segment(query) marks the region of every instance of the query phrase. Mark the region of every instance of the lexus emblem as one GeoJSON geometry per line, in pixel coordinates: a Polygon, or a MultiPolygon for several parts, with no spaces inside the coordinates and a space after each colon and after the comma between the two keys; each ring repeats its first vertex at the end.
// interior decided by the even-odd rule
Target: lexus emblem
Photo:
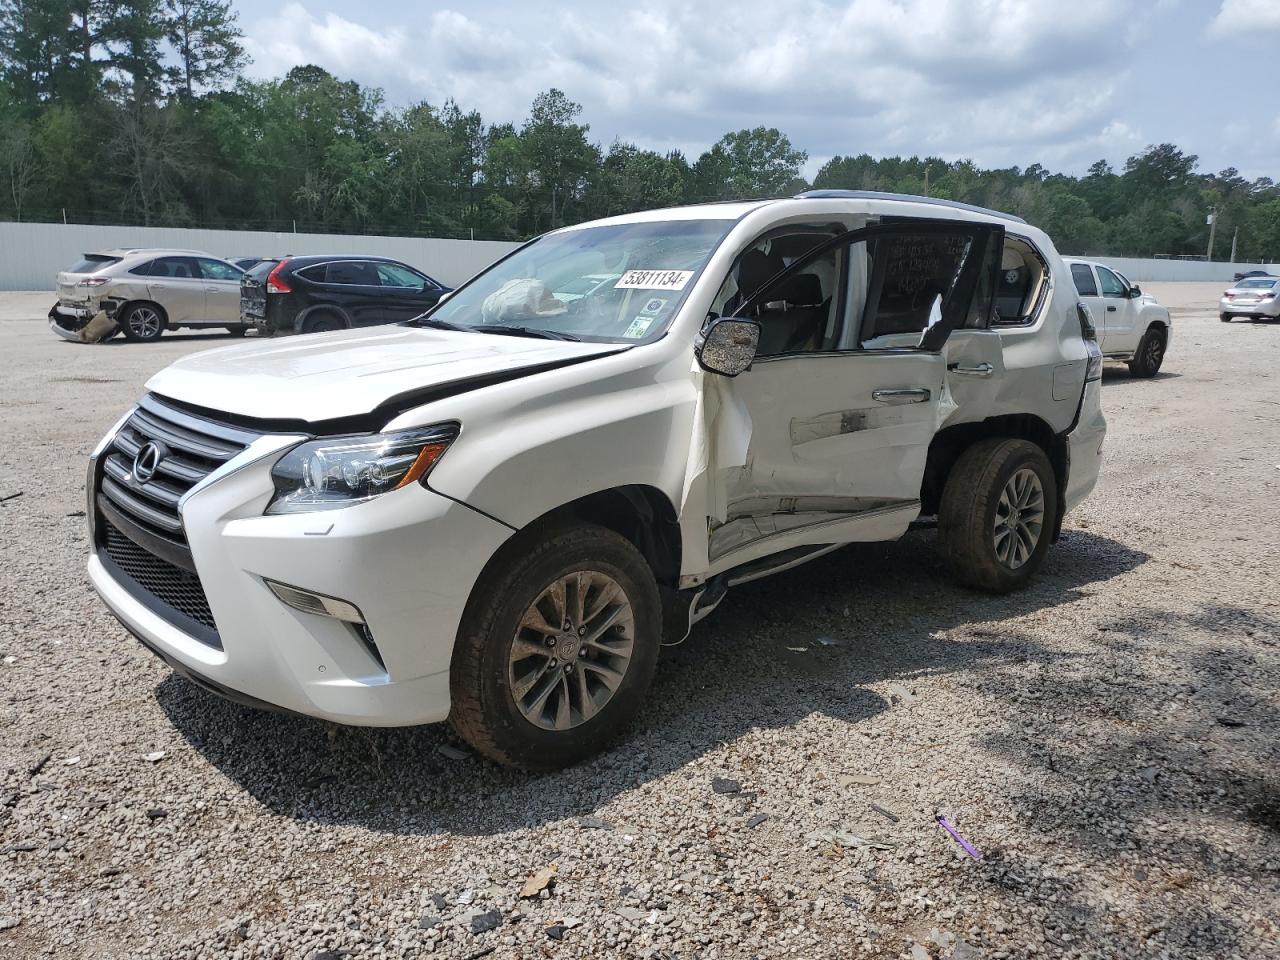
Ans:
{"type": "Polygon", "coordinates": [[[132,470],[134,479],[141,484],[152,480],[165,453],[160,445],[153,441],[147,441],[139,450],[135,457],[132,470]]]}

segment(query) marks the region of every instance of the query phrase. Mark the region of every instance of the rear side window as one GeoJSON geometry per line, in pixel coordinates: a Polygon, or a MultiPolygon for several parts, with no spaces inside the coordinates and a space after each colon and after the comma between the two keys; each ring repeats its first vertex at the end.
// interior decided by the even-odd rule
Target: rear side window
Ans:
{"type": "Polygon", "coordinates": [[[190,257],[163,257],[155,260],[150,276],[154,278],[159,277],[174,279],[200,279],[200,271],[195,259],[190,257]]]}
{"type": "Polygon", "coordinates": [[[1071,264],[1071,272],[1078,294],[1082,296],[1098,296],[1098,289],[1093,274],[1092,268],[1085,264],[1071,264]]]}
{"type": "Polygon", "coordinates": [[[378,272],[373,264],[365,261],[341,261],[329,263],[326,268],[325,277],[325,282],[330,284],[345,285],[359,285],[380,286],[380,282],[378,272]]]}
{"type": "Polygon", "coordinates": [[[147,261],[132,268],[129,272],[132,275],[145,277],[150,275],[155,261],[147,261]]]}
{"type": "Polygon", "coordinates": [[[83,259],[69,268],[67,272],[74,273],[92,273],[120,262],[122,258],[103,255],[86,254],[83,259]]]}
{"type": "Polygon", "coordinates": [[[297,275],[307,280],[318,283],[325,283],[327,265],[320,264],[297,271],[297,275]]]}

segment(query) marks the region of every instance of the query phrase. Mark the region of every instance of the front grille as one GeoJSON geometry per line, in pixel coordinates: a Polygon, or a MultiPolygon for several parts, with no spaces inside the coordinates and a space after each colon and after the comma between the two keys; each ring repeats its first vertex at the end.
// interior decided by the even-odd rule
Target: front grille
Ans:
{"type": "Polygon", "coordinates": [[[150,534],[185,548],[186,539],[178,509],[180,498],[203,478],[241,452],[258,434],[189,415],[147,396],[138,409],[121,428],[103,455],[100,493],[119,511],[150,534]],[[140,480],[138,466],[151,466],[152,474],[140,480]],[[149,463],[139,463],[145,447],[151,459],[149,463]]]}
{"type": "Polygon", "coordinates": [[[194,565],[179,510],[180,499],[207,476],[243,451],[259,434],[189,414],[147,395],[103,452],[96,475],[95,505],[97,540],[101,558],[125,589],[159,616],[205,644],[222,649],[212,612],[194,565]]]}
{"type": "Polygon", "coordinates": [[[215,623],[206,595],[197,575],[160,559],[137,544],[105,519],[102,523],[102,544],[106,557],[115,565],[117,574],[123,574],[130,582],[136,597],[140,589],[144,595],[142,599],[155,609],[157,604],[165,609],[156,610],[175,625],[188,628],[188,632],[209,645],[221,648],[221,643],[217,636],[215,623]]]}

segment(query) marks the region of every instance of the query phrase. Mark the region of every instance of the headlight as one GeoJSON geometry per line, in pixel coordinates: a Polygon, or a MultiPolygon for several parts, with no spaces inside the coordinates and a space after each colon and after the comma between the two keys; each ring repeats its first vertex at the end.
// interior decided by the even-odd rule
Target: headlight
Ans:
{"type": "Polygon", "coordinates": [[[433,426],[377,435],[321,439],[301,444],[290,451],[277,462],[271,471],[276,493],[266,514],[283,514],[337,509],[355,504],[424,479],[458,434],[458,424],[442,424],[433,426]]]}

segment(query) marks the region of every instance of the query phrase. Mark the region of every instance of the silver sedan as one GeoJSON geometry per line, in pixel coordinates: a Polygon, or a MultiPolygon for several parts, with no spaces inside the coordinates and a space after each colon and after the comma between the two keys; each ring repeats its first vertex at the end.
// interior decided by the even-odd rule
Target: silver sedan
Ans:
{"type": "Polygon", "coordinates": [[[1238,281],[1229,289],[1224,292],[1220,301],[1220,318],[1222,322],[1229,322],[1236,317],[1244,317],[1254,319],[1280,319],[1280,277],[1262,276],[1246,278],[1238,281]]]}

